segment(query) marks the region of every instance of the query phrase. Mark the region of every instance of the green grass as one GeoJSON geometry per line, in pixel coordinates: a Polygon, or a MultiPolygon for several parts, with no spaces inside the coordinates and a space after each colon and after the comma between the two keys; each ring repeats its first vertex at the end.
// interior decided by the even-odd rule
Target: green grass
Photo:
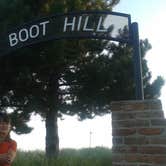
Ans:
{"type": "Polygon", "coordinates": [[[97,148],[87,148],[78,150],[74,149],[63,149],[61,150],[58,158],[49,160],[45,158],[44,152],[40,151],[31,151],[27,152],[19,151],[17,154],[17,156],[12,166],[110,166],[112,165],[111,156],[111,150],[107,148],[99,147],[95,147],[97,148]]]}

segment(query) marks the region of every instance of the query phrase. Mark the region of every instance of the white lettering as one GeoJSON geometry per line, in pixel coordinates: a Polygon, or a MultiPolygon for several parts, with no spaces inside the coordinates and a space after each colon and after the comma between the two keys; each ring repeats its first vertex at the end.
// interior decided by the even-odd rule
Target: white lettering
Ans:
{"type": "Polygon", "coordinates": [[[104,29],[100,29],[102,24],[102,16],[100,16],[97,28],[96,32],[106,32],[108,30],[104,29]]]}
{"type": "Polygon", "coordinates": [[[79,19],[77,27],[77,31],[79,31],[81,26],[82,16],[80,16],[79,19]]]}
{"type": "Polygon", "coordinates": [[[74,31],[76,18],[77,17],[73,17],[73,19],[71,23],[69,22],[68,24],[68,17],[66,17],[65,20],[63,31],[63,32],[67,32],[66,31],[67,26],[71,26],[73,28],[70,30],[74,31]]]}
{"type": "Polygon", "coordinates": [[[48,22],[50,21],[44,21],[46,22],[42,22],[39,24],[43,26],[43,30],[42,33],[43,31],[43,36],[47,35],[46,34],[46,24],[50,23],[48,22]]]}
{"type": "Polygon", "coordinates": [[[35,39],[33,38],[37,38],[40,34],[41,33],[44,37],[46,34],[46,26],[49,22],[50,21],[47,21],[39,23],[39,25],[33,25],[29,28],[28,29],[26,28],[21,29],[18,33],[13,33],[9,34],[9,43],[11,47],[12,47],[18,44],[20,42],[18,41],[23,42],[24,42],[28,40],[30,38],[35,39]],[[39,26],[40,24],[41,26],[41,27],[39,26]]]}
{"type": "Polygon", "coordinates": [[[83,29],[85,31],[94,31],[94,29],[87,28],[88,23],[89,19],[89,17],[88,15],[85,19],[85,21],[83,29]]]}
{"type": "Polygon", "coordinates": [[[20,30],[19,33],[19,40],[23,42],[27,41],[29,37],[28,32],[28,30],[24,28],[20,30]]]}
{"type": "Polygon", "coordinates": [[[12,33],[9,35],[9,39],[10,45],[11,47],[15,46],[18,42],[17,35],[16,33],[12,33]]]}
{"type": "Polygon", "coordinates": [[[35,25],[33,25],[30,27],[29,34],[30,32],[29,36],[30,34],[30,38],[36,38],[39,34],[39,26],[35,25]]]}

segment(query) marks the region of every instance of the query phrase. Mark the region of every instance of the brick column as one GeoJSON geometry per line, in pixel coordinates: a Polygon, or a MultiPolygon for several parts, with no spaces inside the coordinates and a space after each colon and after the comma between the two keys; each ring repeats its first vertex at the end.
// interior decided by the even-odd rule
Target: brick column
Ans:
{"type": "Polygon", "coordinates": [[[166,118],[165,120],[160,100],[143,100],[141,101],[120,101],[111,103],[112,117],[112,134],[113,138],[112,159],[112,166],[166,166],[166,118]]]}

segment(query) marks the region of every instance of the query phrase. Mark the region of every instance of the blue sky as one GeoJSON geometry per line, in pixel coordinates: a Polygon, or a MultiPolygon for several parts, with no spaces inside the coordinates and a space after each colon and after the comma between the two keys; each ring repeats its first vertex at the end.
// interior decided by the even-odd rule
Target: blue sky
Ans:
{"type": "Polygon", "coordinates": [[[146,25],[148,22],[148,20],[152,20],[154,16],[160,12],[161,11],[165,11],[166,7],[166,1],[164,0],[120,0],[120,3],[115,7],[114,7],[113,11],[120,12],[128,14],[130,14],[133,20],[138,22],[142,25],[146,25]]]}
{"type": "MultiPolygon", "coordinates": [[[[165,22],[166,14],[166,0],[121,0],[120,4],[115,7],[113,11],[118,12],[129,14],[131,15],[131,22],[138,22],[139,26],[140,39],[148,38],[150,43],[152,44],[152,49],[148,52],[146,57],[148,61],[148,65],[152,73],[153,79],[158,75],[162,76],[166,79],[165,51],[166,25],[166,20],[165,22]]],[[[112,116],[108,115],[104,117],[98,117],[93,120],[86,120],[82,122],[78,122],[75,117],[68,117],[63,121],[59,121],[59,128],[60,146],[61,148],[66,147],[80,148],[81,147],[89,147],[89,137],[90,137],[89,133],[92,132],[92,146],[106,146],[111,147],[112,144],[111,139],[111,117],[112,116]]],[[[31,120],[30,125],[35,127],[34,131],[30,134],[21,136],[17,136],[13,134],[13,138],[18,142],[18,147],[25,150],[44,149],[45,145],[45,127],[44,123],[41,123],[40,117],[36,116],[31,120]]],[[[163,87],[161,98],[165,111],[166,109],[166,86],[163,87]]]]}

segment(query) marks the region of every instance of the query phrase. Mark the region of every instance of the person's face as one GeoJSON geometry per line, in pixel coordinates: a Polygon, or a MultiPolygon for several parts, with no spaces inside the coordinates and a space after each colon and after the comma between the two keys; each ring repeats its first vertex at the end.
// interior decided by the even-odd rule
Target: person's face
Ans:
{"type": "Polygon", "coordinates": [[[4,122],[0,122],[0,137],[1,141],[3,139],[5,139],[8,134],[10,130],[10,126],[11,127],[9,123],[4,122]]]}

